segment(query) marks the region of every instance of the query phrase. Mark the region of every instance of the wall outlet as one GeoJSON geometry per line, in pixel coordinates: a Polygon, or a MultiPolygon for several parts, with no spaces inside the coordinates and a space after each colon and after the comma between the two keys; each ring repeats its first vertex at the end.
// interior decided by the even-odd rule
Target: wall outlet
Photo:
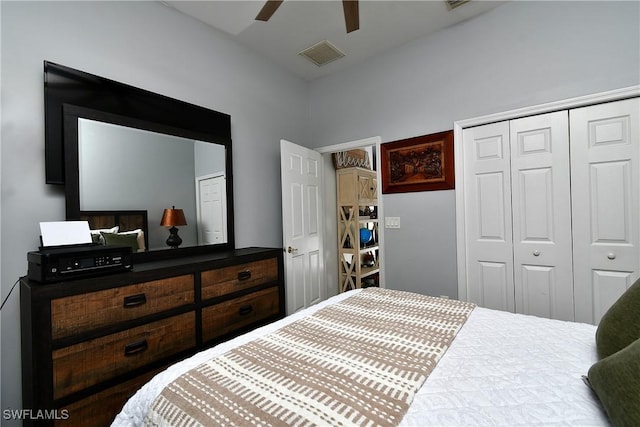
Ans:
{"type": "Polygon", "coordinates": [[[400,217],[385,217],[385,228],[390,229],[390,228],[399,229],[400,227],[400,217]]]}

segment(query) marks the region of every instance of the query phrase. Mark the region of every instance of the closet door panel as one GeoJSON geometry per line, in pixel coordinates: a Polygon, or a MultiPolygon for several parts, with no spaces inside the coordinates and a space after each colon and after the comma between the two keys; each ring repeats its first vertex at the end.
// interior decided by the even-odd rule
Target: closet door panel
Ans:
{"type": "Polygon", "coordinates": [[[512,120],[510,126],[513,229],[515,306],[516,312],[566,320],[574,320],[572,257],[569,155],[568,111],[562,111],[512,120]]]}
{"type": "Polygon", "coordinates": [[[528,265],[519,265],[520,268],[519,273],[520,277],[515,280],[520,283],[522,296],[519,308],[520,312],[546,318],[554,318],[558,310],[555,297],[553,299],[554,291],[554,287],[558,286],[556,278],[556,269],[548,266],[528,265]]]}
{"type": "Polygon", "coordinates": [[[475,297],[475,302],[483,307],[505,311],[514,304],[507,299],[512,299],[513,291],[512,281],[510,277],[507,277],[507,273],[510,267],[508,263],[479,261],[476,265],[479,269],[477,273],[478,283],[478,291],[475,297]]]}
{"type": "Polygon", "coordinates": [[[640,100],[636,98],[577,109],[570,111],[572,145],[571,149],[573,221],[574,235],[576,306],[576,320],[597,324],[610,305],[628,288],[639,275],[640,267],[640,160],[640,100]]]}
{"type": "Polygon", "coordinates": [[[600,270],[594,270],[592,273],[593,309],[593,315],[595,319],[600,320],[607,310],[617,299],[621,294],[633,284],[632,277],[632,273],[600,270]]]}
{"type": "Polygon", "coordinates": [[[468,300],[485,307],[509,311],[514,311],[511,198],[509,127],[507,121],[463,130],[465,175],[464,181],[467,240],[467,290],[468,300]]]}
{"type": "MultiPolygon", "coordinates": [[[[590,188],[589,188],[592,200],[589,207],[589,214],[592,218],[591,241],[605,244],[597,249],[604,250],[607,243],[622,245],[628,244],[631,240],[632,220],[633,216],[632,207],[632,166],[630,160],[616,161],[604,161],[600,163],[591,164],[589,172],[590,188]],[[613,205],[616,209],[610,209],[613,205]]],[[[602,257],[598,256],[596,260],[602,257]]]]}

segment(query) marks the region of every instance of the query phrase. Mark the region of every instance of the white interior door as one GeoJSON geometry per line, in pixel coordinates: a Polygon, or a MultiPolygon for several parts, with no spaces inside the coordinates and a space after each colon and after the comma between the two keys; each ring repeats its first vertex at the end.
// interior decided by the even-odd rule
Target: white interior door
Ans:
{"type": "Polygon", "coordinates": [[[572,257],[571,212],[570,192],[568,111],[560,111],[510,121],[511,171],[514,263],[515,311],[520,313],[564,320],[574,320],[572,257]]]}
{"type": "Polygon", "coordinates": [[[226,180],[224,175],[209,175],[196,178],[197,216],[198,244],[218,244],[227,242],[226,223],[227,225],[226,211],[226,180]]]}
{"type": "Polygon", "coordinates": [[[597,324],[610,305],[639,277],[640,263],[640,98],[625,100],[571,110],[571,167],[574,243],[574,261],[576,320],[597,324]]]}
{"type": "Polygon", "coordinates": [[[286,307],[288,315],[326,299],[327,291],[324,276],[323,245],[323,198],[322,155],[317,152],[281,139],[281,167],[283,226],[284,262],[286,286],[286,307]]]}
{"type": "Polygon", "coordinates": [[[463,129],[465,208],[465,223],[467,234],[466,258],[467,284],[467,300],[484,307],[514,312],[513,260],[509,128],[508,122],[500,122],[481,126],[463,129]]]}

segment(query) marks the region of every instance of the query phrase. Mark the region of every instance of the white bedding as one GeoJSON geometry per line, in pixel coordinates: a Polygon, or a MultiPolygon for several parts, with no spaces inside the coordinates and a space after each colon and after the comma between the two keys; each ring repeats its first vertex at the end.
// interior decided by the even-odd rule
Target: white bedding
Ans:
{"type": "MultiPolygon", "coordinates": [[[[596,398],[580,378],[597,359],[594,336],[596,327],[591,325],[559,321],[509,313],[476,307],[449,348],[416,396],[400,426],[522,426],[543,425],[608,426],[608,421],[596,398]]],[[[140,389],[127,403],[112,425],[118,427],[143,425],[144,414],[165,385],[193,367],[234,347],[277,329],[325,306],[351,296],[357,290],[341,294],[308,309],[197,354],[192,357],[170,367],[140,389]]]]}

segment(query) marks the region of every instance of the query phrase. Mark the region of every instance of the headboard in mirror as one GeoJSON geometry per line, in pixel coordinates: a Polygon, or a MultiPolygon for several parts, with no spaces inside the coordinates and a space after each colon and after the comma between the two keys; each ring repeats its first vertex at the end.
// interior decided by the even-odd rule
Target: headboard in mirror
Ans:
{"type": "Polygon", "coordinates": [[[45,62],[45,141],[48,183],[65,183],[67,219],[79,219],[81,211],[142,210],[148,213],[147,251],[135,255],[134,261],[144,261],[184,254],[194,254],[212,251],[234,249],[232,159],[230,116],[218,112],[49,62],[45,62]],[[173,206],[184,211],[187,225],[179,227],[183,243],[178,250],[167,247],[168,230],[160,225],[163,210],[173,206]]]}
{"type": "Polygon", "coordinates": [[[144,252],[149,247],[148,236],[148,226],[147,211],[141,210],[109,210],[105,211],[81,211],[78,219],[87,221],[89,225],[94,243],[124,245],[131,245],[134,252],[144,252]]]}

